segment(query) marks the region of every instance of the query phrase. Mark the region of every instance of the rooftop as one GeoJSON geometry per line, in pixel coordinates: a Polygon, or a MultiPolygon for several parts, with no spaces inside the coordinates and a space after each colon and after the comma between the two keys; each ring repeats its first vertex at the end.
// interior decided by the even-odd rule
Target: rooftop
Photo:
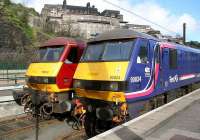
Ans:
{"type": "Polygon", "coordinates": [[[60,4],[45,4],[43,9],[54,9],[61,10],[74,13],[76,10],[76,13],[83,14],[83,13],[86,14],[99,15],[112,17],[110,16],[118,17],[118,18],[123,15],[120,15],[120,11],[114,10],[109,10],[107,9],[100,13],[97,8],[93,5],[91,6],[89,1],[86,5],[87,6],[81,6],[67,5],[66,1],[64,0],[62,5],[60,4]]]}

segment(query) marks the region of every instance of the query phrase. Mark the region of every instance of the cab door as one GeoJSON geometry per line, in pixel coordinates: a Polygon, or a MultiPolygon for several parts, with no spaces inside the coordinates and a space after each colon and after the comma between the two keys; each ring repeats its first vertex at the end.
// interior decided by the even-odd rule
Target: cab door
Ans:
{"type": "Polygon", "coordinates": [[[152,54],[153,49],[150,46],[150,42],[146,39],[140,39],[137,48],[138,48],[137,51],[136,55],[137,55],[136,59],[136,63],[134,69],[134,76],[131,80],[131,84],[132,82],[134,85],[135,91],[139,91],[145,89],[147,85],[148,84],[151,77],[152,63],[152,54]]]}
{"type": "Polygon", "coordinates": [[[65,56],[63,60],[63,64],[61,68],[58,76],[57,77],[57,81],[59,88],[72,88],[72,84],[73,78],[77,65],[78,61],[79,61],[78,52],[78,47],[76,46],[68,46],[66,51],[65,56]]]}
{"type": "Polygon", "coordinates": [[[162,48],[161,55],[161,61],[160,76],[161,74],[160,79],[160,88],[166,90],[166,87],[167,89],[169,83],[168,82],[168,78],[169,64],[169,48],[162,48]]]}
{"type": "Polygon", "coordinates": [[[70,46],[68,49],[66,57],[64,61],[64,64],[68,66],[71,72],[74,73],[76,69],[78,61],[79,61],[78,54],[78,47],[76,46],[70,46]]]}

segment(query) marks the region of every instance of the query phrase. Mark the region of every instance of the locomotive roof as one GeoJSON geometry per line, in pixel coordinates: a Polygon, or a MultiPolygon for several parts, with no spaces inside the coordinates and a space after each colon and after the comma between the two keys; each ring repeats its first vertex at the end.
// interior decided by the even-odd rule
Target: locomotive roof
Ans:
{"type": "Polygon", "coordinates": [[[193,48],[189,46],[178,44],[176,44],[176,48],[180,50],[188,51],[189,52],[200,53],[200,49],[197,48],[193,48]]]}
{"type": "Polygon", "coordinates": [[[43,43],[40,47],[53,46],[63,45],[72,44],[77,44],[79,47],[84,46],[86,45],[80,45],[85,43],[84,42],[80,40],[78,40],[71,38],[61,37],[57,37],[55,38],[50,39],[43,43]]]}
{"type": "Polygon", "coordinates": [[[89,43],[94,42],[104,41],[109,40],[124,39],[129,39],[138,37],[150,39],[159,41],[157,40],[160,40],[152,36],[142,33],[127,29],[113,29],[115,30],[108,31],[96,36],[95,38],[91,39],[88,41],[89,43]]]}

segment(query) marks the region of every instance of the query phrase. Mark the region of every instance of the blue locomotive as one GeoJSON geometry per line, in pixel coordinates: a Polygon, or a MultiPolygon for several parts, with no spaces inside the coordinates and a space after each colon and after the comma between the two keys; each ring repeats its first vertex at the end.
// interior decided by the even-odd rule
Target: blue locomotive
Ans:
{"type": "Polygon", "coordinates": [[[90,40],[78,66],[74,76],[74,87],[78,96],[79,96],[87,107],[87,111],[85,121],[85,129],[88,136],[92,136],[98,133],[108,129],[127,120],[135,117],[143,113],[170,101],[185,94],[190,89],[191,85],[200,81],[200,50],[181,45],[162,41],[149,35],[125,29],[117,29],[98,35],[95,39],[90,40]]]}

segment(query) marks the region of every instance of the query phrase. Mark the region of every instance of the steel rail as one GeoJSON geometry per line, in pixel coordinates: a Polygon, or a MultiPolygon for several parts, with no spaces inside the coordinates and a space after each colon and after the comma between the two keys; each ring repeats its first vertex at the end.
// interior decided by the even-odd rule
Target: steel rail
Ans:
{"type": "MultiPolygon", "coordinates": [[[[31,115],[25,115],[27,116],[22,116],[15,119],[8,120],[1,122],[0,123],[0,139],[3,138],[5,138],[11,136],[15,134],[23,131],[27,131],[35,127],[35,121],[34,119],[30,119],[31,115]]],[[[58,123],[60,122],[55,119],[51,119],[53,120],[49,120],[41,121],[40,123],[40,127],[44,127],[44,126],[56,123],[58,123]]]]}

